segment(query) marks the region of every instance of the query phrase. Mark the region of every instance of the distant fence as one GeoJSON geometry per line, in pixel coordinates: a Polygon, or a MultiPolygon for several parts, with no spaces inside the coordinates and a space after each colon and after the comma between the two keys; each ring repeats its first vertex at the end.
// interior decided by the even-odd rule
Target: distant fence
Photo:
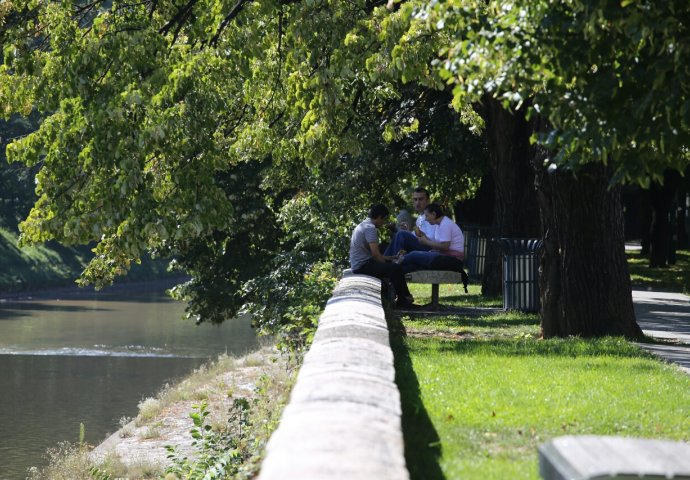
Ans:
{"type": "Polygon", "coordinates": [[[385,316],[381,301],[381,285],[379,280],[368,276],[350,275],[340,281],[320,318],[313,344],[306,355],[288,404],[283,412],[279,426],[270,439],[260,473],[259,480],[317,480],[330,479],[365,480],[376,479],[405,480],[409,478],[405,463],[401,419],[400,394],[394,381],[395,372],[385,316]]]}

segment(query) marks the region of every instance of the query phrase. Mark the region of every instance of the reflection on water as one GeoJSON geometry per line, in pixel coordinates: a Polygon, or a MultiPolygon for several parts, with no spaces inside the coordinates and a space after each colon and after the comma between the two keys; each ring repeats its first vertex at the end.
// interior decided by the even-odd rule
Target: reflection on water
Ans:
{"type": "Polygon", "coordinates": [[[139,294],[89,296],[85,298],[66,298],[0,302],[0,479],[23,479],[27,466],[43,464],[45,450],[61,441],[78,441],[80,423],[85,423],[87,443],[98,443],[110,432],[116,431],[121,416],[135,416],[139,400],[156,393],[166,383],[186,374],[209,358],[224,352],[240,354],[257,348],[257,341],[247,319],[230,321],[220,326],[200,325],[181,319],[185,305],[168,300],[164,295],[139,292],[139,294]]]}

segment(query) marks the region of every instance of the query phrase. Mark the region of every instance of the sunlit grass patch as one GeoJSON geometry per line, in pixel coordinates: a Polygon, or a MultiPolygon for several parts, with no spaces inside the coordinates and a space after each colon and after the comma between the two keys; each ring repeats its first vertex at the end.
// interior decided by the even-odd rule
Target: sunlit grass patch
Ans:
{"type": "MultiPolygon", "coordinates": [[[[502,299],[499,297],[482,297],[481,292],[481,285],[475,284],[468,285],[468,293],[465,293],[462,284],[441,284],[439,287],[439,298],[441,304],[446,305],[460,307],[502,307],[502,299]]],[[[421,284],[409,283],[408,285],[411,292],[415,299],[415,303],[420,304],[431,303],[431,292],[432,286],[429,284],[421,284]]]]}
{"type": "Polygon", "coordinates": [[[592,340],[571,339],[541,340],[526,337],[518,339],[477,340],[473,339],[452,340],[432,338],[410,338],[396,345],[397,379],[402,396],[407,459],[413,478],[482,479],[487,478],[538,479],[536,447],[551,438],[566,434],[604,434],[690,440],[690,416],[686,413],[690,400],[690,378],[620,338],[592,340]]]}
{"type": "Polygon", "coordinates": [[[649,267],[649,259],[637,253],[628,252],[627,255],[629,270],[632,284],[634,288],[647,288],[660,291],[667,291],[690,294],[690,251],[686,250],[679,250],[677,253],[677,259],[676,264],[661,268],[659,267],[649,267]]]}

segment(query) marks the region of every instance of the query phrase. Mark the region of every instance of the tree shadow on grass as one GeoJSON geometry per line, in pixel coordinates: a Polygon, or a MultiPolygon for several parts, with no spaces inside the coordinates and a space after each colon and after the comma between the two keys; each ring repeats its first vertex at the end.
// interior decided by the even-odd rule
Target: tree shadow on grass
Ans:
{"type": "Polygon", "coordinates": [[[403,340],[404,330],[398,319],[391,317],[389,321],[390,339],[395,359],[396,383],[401,393],[402,422],[405,450],[405,457],[411,480],[446,480],[439,464],[442,450],[439,436],[427,412],[422,400],[418,380],[413,368],[412,362],[403,340]]]}
{"type": "Polygon", "coordinates": [[[456,303],[462,305],[477,307],[494,308],[502,308],[503,303],[501,298],[488,298],[484,297],[480,294],[460,294],[458,295],[445,295],[441,297],[441,302],[452,303],[456,303]]]}

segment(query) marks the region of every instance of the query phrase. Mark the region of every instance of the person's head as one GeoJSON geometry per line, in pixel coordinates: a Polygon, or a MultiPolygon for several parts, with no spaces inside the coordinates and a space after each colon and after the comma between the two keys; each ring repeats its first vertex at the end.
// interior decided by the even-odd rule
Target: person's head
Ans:
{"type": "Polygon", "coordinates": [[[369,217],[376,226],[379,227],[383,225],[387,220],[390,214],[389,210],[385,205],[379,204],[375,204],[370,207],[369,213],[369,217]]]}
{"type": "Polygon", "coordinates": [[[444,215],[442,207],[436,203],[429,203],[424,210],[424,212],[427,222],[433,225],[440,223],[444,215]]]}
{"type": "Polygon", "coordinates": [[[421,187],[417,187],[413,192],[412,197],[412,203],[415,210],[418,214],[423,213],[425,209],[429,202],[429,192],[425,189],[421,187]]]}

